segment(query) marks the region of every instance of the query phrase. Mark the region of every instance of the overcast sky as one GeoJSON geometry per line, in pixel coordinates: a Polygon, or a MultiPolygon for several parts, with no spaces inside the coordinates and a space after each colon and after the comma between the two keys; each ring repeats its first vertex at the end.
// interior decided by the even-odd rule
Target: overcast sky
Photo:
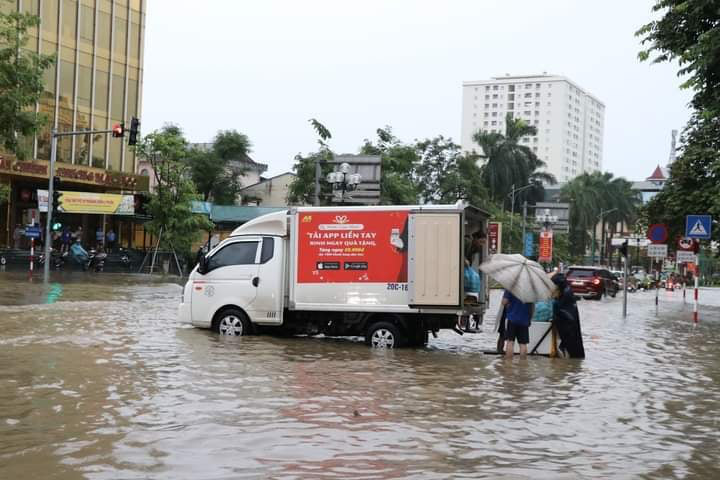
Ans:
{"type": "Polygon", "coordinates": [[[269,165],[268,175],[291,170],[294,154],[316,150],[315,134],[307,120],[316,117],[332,131],[331,149],[339,153],[356,153],[364,138],[374,138],[376,128],[391,124],[396,135],[406,142],[442,134],[460,142],[462,82],[504,75],[548,73],[567,76],[606,104],[603,170],[635,180],[649,176],[656,165],[668,162],[671,129],[681,129],[689,117],[689,92],[680,90],[675,65],[651,65],[637,62],[639,43],[633,32],[650,19],[653,0],[610,0],[600,1],[556,0],[452,0],[436,1],[412,0],[223,0],[148,0],[142,130],[146,134],[168,122],[179,124],[193,143],[210,141],[218,129],[236,129],[248,135],[253,143],[253,159],[269,165]]]}

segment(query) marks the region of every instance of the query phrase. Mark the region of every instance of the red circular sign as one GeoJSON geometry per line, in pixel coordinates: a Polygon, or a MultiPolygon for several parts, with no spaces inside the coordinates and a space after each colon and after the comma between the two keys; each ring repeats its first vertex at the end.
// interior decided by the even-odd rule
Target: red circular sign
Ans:
{"type": "Polygon", "coordinates": [[[662,244],[666,243],[668,236],[668,232],[667,227],[663,224],[653,224],[648,228],[647,238],[654,244],[662,244]]]}
{"type": "Polygon", "coordinates": [[[679,249],[687,251],[692,250],[694,241],[690,238],[684,237],[680,237],[678,240],[678,247],[679,249]]]}

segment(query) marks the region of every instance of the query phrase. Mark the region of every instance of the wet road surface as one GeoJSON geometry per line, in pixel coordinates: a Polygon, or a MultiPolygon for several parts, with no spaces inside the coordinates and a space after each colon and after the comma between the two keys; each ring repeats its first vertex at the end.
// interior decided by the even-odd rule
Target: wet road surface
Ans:
{"type": "Polygon", "coordinates": [[[622,298],[580,302],[587,360],[504,358],[481,354],[495,345],[487,318],[484,334],[460,336],[444,331],[423,350],[371,351],[358,339],[245,337],[227,338],[176,323],[175,313],[181,286],[138,276],[78,274],[44,286],[19,274],[0,273],[0,478],[104,479],[337,478],[719,478],[720,466],[720,290],[702,290],[700,325],[692,325],[692,303],[683,304],[681,292],[660,292],[660,306],[656,313],[653,292],[630,294],[628,319],[621,319],[622,298]]]}

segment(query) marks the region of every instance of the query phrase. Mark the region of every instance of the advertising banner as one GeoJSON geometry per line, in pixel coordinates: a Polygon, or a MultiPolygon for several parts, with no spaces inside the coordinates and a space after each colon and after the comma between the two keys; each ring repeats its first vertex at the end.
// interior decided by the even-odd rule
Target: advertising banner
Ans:
{"type": "Polygon", "coordinates": [[[502,233],[502,224],[497,222],[490,222],[488,228],[488,251],[489,255],[497,253],[501,253],[502,233]]]}
{"type": "Polygon", "coordinates": [[[128,195],[110,194],[83,192],[61,191],[60,204],[59,211],[67,213],[92,214],[127,215],[134,215],[134,195],[128,195]]]}
{"type": "Polygon", "coordinates": [[[548,263],[552,261],[553,239],[553,232],[550,231],[540,232],[538,252],[538,262],[543,262],[548,263]]]}
{"type": "Polygon", "coordinates": [[[531,232],[526,232],[525,237],[524,246],[524,250],[523,255],[528,258],[534,256],[534,234],[531,232]]]}
{"type": "Polygon", "coordinates": [[[408,237],[408,211],[348,211],[346,212],[305,212],[299,215],[297,283],[407,283],[408,237]]]}

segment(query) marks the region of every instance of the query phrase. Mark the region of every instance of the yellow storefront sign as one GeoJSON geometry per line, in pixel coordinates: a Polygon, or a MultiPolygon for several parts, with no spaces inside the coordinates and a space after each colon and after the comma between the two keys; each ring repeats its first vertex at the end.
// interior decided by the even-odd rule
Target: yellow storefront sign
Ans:
{"type": "Polygon", "coordinates": [[[59,211],[67,213],[98,214],[123,215],[134,215],[134,199],[133,195],[107,194],[98,193],[65,191],[61,191],[59,211]]]}

